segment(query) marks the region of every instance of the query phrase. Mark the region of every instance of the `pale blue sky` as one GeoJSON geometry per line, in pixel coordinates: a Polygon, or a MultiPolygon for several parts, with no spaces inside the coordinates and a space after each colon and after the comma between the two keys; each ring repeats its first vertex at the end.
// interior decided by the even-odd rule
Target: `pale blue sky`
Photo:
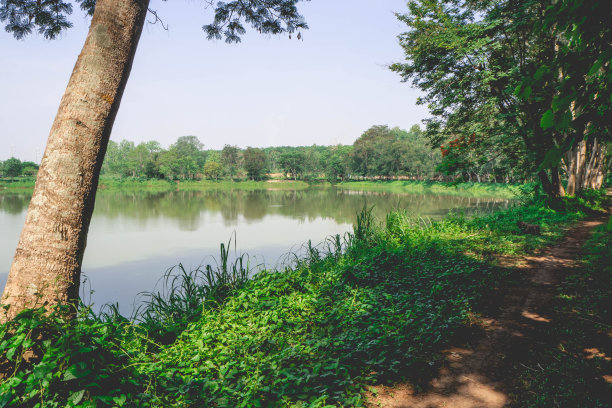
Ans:
{"type": "MultiPolygon", "coordinates": [[[[156,9],[170,29],[165,32],[159,24],[145,27],[111,138],[117,141],[124,139],[135,141],[159,140],[165,148],[182,135],[196,135],[209,148],[220,148],[227,143],[241,146],[350,144],[371,125],[382,124],[407,128],[427,117],[426,109],[415,104],[419,94],[385,66],[403,58],[396,36],[405,29],[392,13],[406,11],[405,0],[313,0],[300,5],[310,27],[303,35],[303,41],[282,37],[269,37],[249,33],[238,46],[207,40],[200,26],[211,21],[211,10],[205,9],[203,1],[168,1],[152,0],[151,8],[156,9]]],[[[0,160],[14,156],[27,160],[40,159],[50,127],[74,64],[85,38],[89,21],[78,9],[71,18],[75,25],[58,40],[48,41],[36,35],[17,42],[9,33],[0,32],[0,74],[2,89],[0,96],[0,160]]]]}

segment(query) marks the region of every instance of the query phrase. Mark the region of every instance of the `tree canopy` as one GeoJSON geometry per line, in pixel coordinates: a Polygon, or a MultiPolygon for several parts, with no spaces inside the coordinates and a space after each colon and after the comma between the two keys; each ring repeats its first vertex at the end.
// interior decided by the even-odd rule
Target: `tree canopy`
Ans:
{"type": "MultiPolygon", "coordinates": [[[[165,150],[156,140],[137,144],[124,140],[120,142],[110,141],[101,174],[115,177],[162,178],[173,180],[199,179],[203,177],[217,179],[222,177],[235,178],[261,178],[267,173],[280,173],[287,178],[298,180],[311,180],[325,178],[331,182],[359,178],[384,178],[405,177],[422,180],[440,177],[437,170],[442,158],[439,150],[430,148],[420,127],[416,124],[408,130],[382,125],[376,125],[362,133],[352,145],[279,146],[245,150],[236,146],[226,145],[220,150],[204,149],[204,144],[195,136],[181,136],[165,150]],[[263,155],[253,154],[253,151],[261,151],[263,155]]],[[[486,181],[504,179],[500,175],[507,176],[504,169],[483,168],[481,172],[471,178],[486,181]]]]}
{"type": "Polygon", "coordinates": [[[605,22],[611,14],[609,1],[584,2],[491,0],[479,2],[456,0],[413,0],[408,3],[408,13],[397,16],[410,29],[399,37],[407,61],[392,65],[392,69],[425,93],[418,103],[428,105],[432,116],[427,121],[426,133],[434,145],[441,147],[445,160],[444,169],[450,172],[476,171],[494,162],[527,175],[537,173],[546,191],[551,195],[563,194],[559,171],[568,179],[581,168],[568,157],[562,162],[565,154],[584,145],[585,155],[600,165],[591,169],[593,177],[605,171],[605,161],[595,159],[605,155],[605,144],[611,140],[606,118],[610,113],[610,26],[605,22]]]}
{"type": "MultiPolygon", "coordinates": [[[[214,6],[214,21],[201,27],[209,39],[224,39],[229,43],[236,43],[241,41],[241,36],[246,33],[245,24],[250,25],[254,29],[263,34],[273,34],[292,33],[298,30],[309,28],[297,9],[297,3],[310,0],[235,0],[227,2],[217,2],[215,5],[213,0],[203,0],[204,5],[214,6]]],[[[55,39],[64,30],[73,26],[68,17],[73,13],[74,6],[77,5],[90,16],[94,13],[96,0],[75,0],[71,1],[57,0],[0,0],[0,22],[5,23],[5,30],[13,34],[15,38],[20,39],[36,31],[48,39],[55,39]]]]}
{"type": "Polygon", "coordinates": [[[267,163],[266,156],[264,152],[260,149],[251,147],[247,147],[247,148],[243,153],[244,166],[249,178],[255,180],[259,180],[262,176],[267,163]]]}

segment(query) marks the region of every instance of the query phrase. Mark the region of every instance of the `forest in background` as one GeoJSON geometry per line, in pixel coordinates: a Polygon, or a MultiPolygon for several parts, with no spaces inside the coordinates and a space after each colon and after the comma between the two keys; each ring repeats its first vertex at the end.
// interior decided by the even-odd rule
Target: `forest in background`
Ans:
{"type": "Polygon", "coordinates": [[[406,59],[390,68],[424,94],[416,103],[428,106],[430,116],[426,121],[426,136],[433,146],[439,147],[444,158],[440,169],[448,174],[471,172],[490,161],[501,161],[512,170],[514,177],[536,177],[545,193],[551,198],[576,194],[582,190],[602,188],[610,163],[610,110],[612,106],[612,30],[610,24],[611,2],[566,0],[552,1],[494,1],[414,0],[407,3],[407,12],[397,15],[399,20],[406,25],[406,31],[398,37],[406,59]]]}
{"type": "MultiPolygon", "coordinates": [[[[452,169],[443,163],[444,149],[433,149],[417,124],[408,130],[378,124],[367,130],[351,145],[318,146],[284,146],[260,148],[248,147],[244,149],[228,144],[221,150],[206,149],[204,144],[197,136],[181,136],[166,149],[157,141],[142,142],[138,144],[127,140],[109,142],[101,174],[108,177],[125,178],[180,180],[221,179],[241,180],[245,179],[260,180],[274,176],[294,180],[311,181],[324,179],[332,183],[350,180],[387,179],[437,180],[452,181],[456,180],[480,182],[520,182],[528,180],[528,175],[520,173],[500,160],[484,160],[471,168],[452,169]]],[[[33,162],[22,162],[14,157],[0,162],[0,177],[9,178],[36,175],[38,165],[33,162]]]]}

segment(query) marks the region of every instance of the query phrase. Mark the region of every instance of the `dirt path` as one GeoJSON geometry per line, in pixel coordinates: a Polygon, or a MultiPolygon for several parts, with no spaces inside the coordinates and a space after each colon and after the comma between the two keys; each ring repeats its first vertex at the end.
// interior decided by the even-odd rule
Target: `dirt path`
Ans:
{"type": "Polygon", "coordinates": [[[512,267],[519,268],[526,278],[520,286],[511,287],[499,301],[500,306],[482,318],[483,333],[472,340],[470,346],[454,347],[444,350],[444,362],[436,377],[419,391],[409,384],[399,384],[392,387],[379,386],[375,388],[375,393],[368,396],[371,407],[409,408],[436,408],[440,407],[463,408],[496,408],[505,406],[510,400],[517,364],[530,369],[533,362],[530,356],[537,347],[555,340],[546,337],[544,326],[550,323],[553,318],[548,306],[549,300],[555,295],[555,286],[561,278],[575,263],[581,246],[588,238],[592,229],[606,220],[603,218],[583,221],[570,230],[562,242],[544,250],[541,254],[512,261],[512,267]]]}

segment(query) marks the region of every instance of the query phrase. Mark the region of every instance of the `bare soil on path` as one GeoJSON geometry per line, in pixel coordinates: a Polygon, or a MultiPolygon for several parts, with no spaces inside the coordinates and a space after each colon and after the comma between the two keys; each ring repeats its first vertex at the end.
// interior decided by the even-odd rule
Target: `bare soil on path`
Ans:
{"type": "Polygon", "coordinates": [[[603,216],[582,221],[570,230],[562,241],[554,246],[546,248],[538,254],[518,259],[501,259],[501,266],[518,270],[521,277],[518,284],[513,285],[497,295],[481,314],[476,330],[458,346],[444,350],[444,359],[434,378],[419,388],[409,383],[373,387],[373,392],[368,394],[369,407],[412,408],[495,408],[513,405],[513,399],[520,398],[520,392],[517,388],[517,372],[525,369],[538,370],[537,354],[545,348],[558,345],[559,339],[550,338],[546,326],[563,317],[555,314],[550,305],[557,285],[572,268],[576,268],[581,248],[594,228],[607,220],[603,216]]]}

